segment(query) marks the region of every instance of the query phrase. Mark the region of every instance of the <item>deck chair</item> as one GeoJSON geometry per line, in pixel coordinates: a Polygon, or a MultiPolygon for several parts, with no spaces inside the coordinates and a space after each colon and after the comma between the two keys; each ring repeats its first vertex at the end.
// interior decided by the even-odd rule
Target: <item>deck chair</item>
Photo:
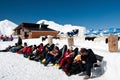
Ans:
{"type": "Polygon", "coordinates": [[[91,77],[95,77],[99,76],[103,74],[102,64],[103,60],[103,56],[102,56],[95,54],[97,61],[98,62],[94,63],[91,71],[91,77]]]}

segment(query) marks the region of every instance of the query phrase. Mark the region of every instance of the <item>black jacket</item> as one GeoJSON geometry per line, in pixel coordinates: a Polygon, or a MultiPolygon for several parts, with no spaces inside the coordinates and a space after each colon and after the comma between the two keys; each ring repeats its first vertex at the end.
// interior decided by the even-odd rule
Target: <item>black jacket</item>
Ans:
{"type": "Polygon", "coordinates": [[[86,61],[86,63],[92,63],[92,64],[96,62],[97,62],[96,56],[95,56],[94,52],[90,49],[87,50],[87,55],[81,55],[81,59],[84,61],[86,61]]]}
{"type": "Polygon", "coordinates": [[[22,45],[22,40],[19,36],[18,41],[17,45],[18,43],[18,45],[22,45]]]}

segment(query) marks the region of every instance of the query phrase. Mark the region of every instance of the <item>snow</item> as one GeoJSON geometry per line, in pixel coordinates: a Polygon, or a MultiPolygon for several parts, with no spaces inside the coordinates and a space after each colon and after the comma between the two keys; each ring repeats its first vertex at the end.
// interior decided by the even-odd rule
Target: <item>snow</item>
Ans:
{"type": "MultiPolygon", "coordinates": [[[[85,76],[80,76],[77,74],[78,75],[73,75],[69,77],[61,70],[57,69],[59,68],[50,64],[46,67],[42,64],[39,62],[32,61],[25,58],[22,55],[9,52],[0,52],[0,80],[83,80],[83,77],[85,76]]],[[[90,41],[86,41],[82,40],[76,38],[74,43],[74,47],[79,47],[79,50],[81,47],[92,48],[95,53],[100,55],[103,56],[104,56],[104,58],[103,62],[102,67],[104,71],[104,72],[101,76],[94,78],[88,79],[91,80],[119,80],[120,78],[120,63],[119,65],[120,57],[120,47],[119,45],[119,50],[118,52],[114,52],[112,53],[108,51],[108,44],[105,44],[104,40],[94,42],[90,41]],[[91,46],[92,45],[94,46],[91,46]]],[[[41,38],[37,38],[39,39],[29,39],[23,40],[23,42],[27,42],[29,46],[30,45],[37,44],[37,45],[41,43],[41,38]]],[[[4,42],[0,41],[0,47],[1,51],[3,49],[9,45],[15,45],[13,44],[17,42],[17,40],[15,40],[11,42],[4,42]],[[4,46],[1,46],[2,45],[4,46]]],[[[65,44],[67,44],[67,40],[65,39],[60,40],[56,39],[56,41],[54,38],[53,42],[59,46],[60,47],[61,47],[65,44]]],[[[46,44],[47,42],[47,40],[42,43],[46,44]]],[[[119,43],[120,45],[120,40],[119,43]]]]}
{"type": "Polygon", "coordinates": [[[6,19],[2,21],[0,21],[0,34],[9,36],[13,33],[13,29],[14,29],[18,26],[16,24],[6,19]]]}
{"type": "Polygon", "coordinates": [[[66,33],[71,31],[75,29],[79,29],[79,34],[77,35],[83,36],[86,32],[87,31],[85,27],[81,26],[76,26],[69,24],[61,25],[57,23],[56,23],[53,21],[41,20],[37,22],[37,24],[41,24],[43,21],[44,23],[50,25],[48,27],[55,30],[66,33]]]}
{"type": "MultiPolygon", "coordinates": [[[[39,62],[32,61],[27,59],[23,57],[23,55],[13,53],[9,52],[0,52],[0,80],[83,80],[83,77],[85,76],[73,75],[69,77],[62,71],[58,69],[59,68],[50,64],[46,67],[42,64],[39,62]]],[[[80,49],[81,47],[90,48],[97,54],[98,54],[104,57],[103,63],[102,64],[102,68],[104,72],[103,74],[95,78],[91,78],[88,80],[119,80],[120,78],[120,63],[119,65],[120,57],[120,45],[119,46],[119,50],[118,52],[114,52],[112,53],[108,51],[108,44],[105,43],[105,38],[101,38],[96,40],[97,41],[86,41],[85,42],[84,37],[77,36],[79,37],[75,37],[74,42],[74,48],[77,47],[80,49]]],[[[83,35],[86,31],[86,27],[67,25],[60,25],[52,21],[43,20],[41,20],[37,22],[39,24],[43,22],[44,21],[45,23],[50,25],[48,27],[65,33],[72,30],[73,29],[79,29],[80,31],[79,35],[83,35]]],[[[7,35],[13,34],[12,33],[12,31],[17,25],[8,20],[3,20],[5,21],[0,21],[0,33],[7,35]]],[[[25,39],[24,38],[23,43],[27,41],[28,45],[34,45],[34,44],[38,45],[42,42],[40,37],[35,39],[25,39]]],[[[10,45],[14,45],[17,41],[17,39],[12,40],[14,41],[8,41],[4,42],[0,41],[0,50],[4,49],[8,46],[10,45]]],[[[68,40],[64,38],[62,39],[54,39],[53,42],[61,48],[64,44],[68,45],[67,41],[68,40]]],[[[47,40],[43,42],[43,44],[47,44],[48,41],[47,40]]],[[[119,42],[118,44],[120,44],[120,41],[119,42]]]]}

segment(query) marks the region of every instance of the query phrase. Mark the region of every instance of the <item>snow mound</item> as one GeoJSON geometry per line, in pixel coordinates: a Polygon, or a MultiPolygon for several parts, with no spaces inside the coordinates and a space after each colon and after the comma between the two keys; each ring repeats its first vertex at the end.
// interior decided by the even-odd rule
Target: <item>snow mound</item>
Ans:
{"type": "Polygon", "coordinates": [[[6,19],[2,21],[0,21],[0,34],[7,35],[8,36],[12,34],[13,33],[13,29],[15,29],[15,27],[19,26],[14,23],[6,19]]]}
{"type": "Polygon", "coordinates": [[[79,34],[77,35],[84,35],[86,32],[87,31],[85,27],[81,26],[76,26],[69,24],[61,25],[57,23],[56,23],[53,21],[41,20],[37,22],[37,24],[41,24],[43,21],[44,23],[50,25],[47,27],[61,32],[62,32],[66,33],[71,31],[75,29],[79,29],[79,34]]]}

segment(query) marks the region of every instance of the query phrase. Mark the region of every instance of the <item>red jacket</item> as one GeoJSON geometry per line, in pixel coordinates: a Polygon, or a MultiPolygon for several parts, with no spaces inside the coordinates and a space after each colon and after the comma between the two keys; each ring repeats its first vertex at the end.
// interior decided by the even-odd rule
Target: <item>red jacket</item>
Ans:
{"type": "Polygon", "coordinates": [[[43,47],[45,46],[40,46],[39,49],[40,54],[43,50],[45,48],[43,47]]]}
{"type": "Polygon", "coordinates": [[[3,37],[4,36],[0,35],[0,39],[3,39],[3,37]]]}
{"type": "Polygon", "coordinates": [[[54,52],[53,50],[52,55],[56,56],[58,52],[57,50],[55,51],[54,52]]]}
{"type": "Polygon", "coordinates": [[[64,57],[65,57],[69,56],[70,52],[71,51],[67,50],[64,55],[64,57]]]}
{"type": "Polygon", "coordinates": [[[27,52],[28,53],[32,53],[32,48],[28,47],[27,52]]]}
{"type": "Polygon", "coordinates": [[[27,51],[28,47],[24,47],[22,51],[23,53],[27,53],[27,51]]]}

